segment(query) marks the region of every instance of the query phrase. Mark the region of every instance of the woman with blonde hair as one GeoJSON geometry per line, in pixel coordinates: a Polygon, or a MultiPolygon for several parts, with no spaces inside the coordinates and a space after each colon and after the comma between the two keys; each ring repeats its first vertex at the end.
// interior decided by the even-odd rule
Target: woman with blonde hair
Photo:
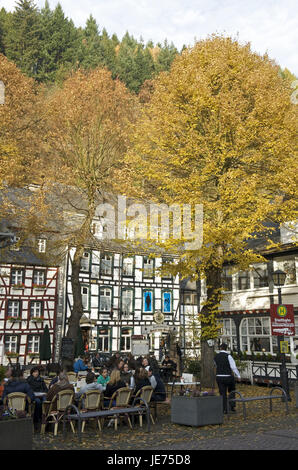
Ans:
{"type": "Polygon", "coordinates": [[[119,389],[119,388],[126,387],[126,383],[122,380],[121,379],[120,370],[116,369],[114,369],[111,374],[110,376],[110,380],[107,385],[106,388],[105,393],[105,397],[111,397],[115,391],[119,389]]]}

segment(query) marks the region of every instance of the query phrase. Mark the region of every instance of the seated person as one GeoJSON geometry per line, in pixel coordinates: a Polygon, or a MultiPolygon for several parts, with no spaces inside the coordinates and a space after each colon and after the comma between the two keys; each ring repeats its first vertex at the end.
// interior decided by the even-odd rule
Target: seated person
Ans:
{"type": "Polygon", "coordinates": [[[151,399],[154,401],[165,401],[166,399],[166,390],[163,382],[159,376],[160,375],[153,375],[153,369],[150,367],[148,371],[148,375],[151,385],[154,390],[153,394],[151,399]]]}
{"type": "Polygon", "coordinates": [[[59,375],[62,371],[62,369],[60,365],[59,364],[56,368],[56,376],[52,378],[52,379],[49,385],[49,388],[53,387],[51,386],[58,382],[59,378],[59,375]]]}
{"type": "Polygon", "coordinates": [[[163,372],[164,379],[167,380],[171,379],[173,375],[173,371],[176,370],[176,363],[172,360],[170,359],[169,355],[166,355],[164,360],[162,361],[162,365],[165,369],[163,372]]]}
{"type": "Polygon", "coordinates": [[[73,366],[74,372],[79,373],[77,372],[84,371],[88,371],[89,368],[88,367],[85,363],[83,359],[84,359],[84,356],[80,356],[80,358],[75,361],[73,366]]]}
{"type": "Polygon", "coordinates": [[[116,368],[121,371],[124,365],[124,360],[120,358],[117,362],[116,360],[116,368]]]}
{"type": "Polygon", "coordinates": [[[2,398],[3,403],[5,398],[9,394],[13,393],[20,392],[25,394],[30,398],[32,402],[36,402],[36,398],[31,387],[30,386],[27,382],[27,381],[23,379],[23,374],[22,370],[18,369],[11,369],[9,373],[10,376],[7,382],[5,383],[2,398]]]}
{"type": "Polygon", "coordinates": [[[126,384],[130,385],[131,381],[132,373],[129,369],[129,367],[127,363],[125,363],[122,368],[122,370],[120,370],[120,374],[121,380],[123,380],[126,384]]]}
{"type": "Polygon", "coordinates": [[[105,390],[107,384],[110,380],[110,376],[108,374],[108,370],[107,368],[103,368],[98,378],[97,379],[97,383],[101,385],[102,385],[103,389],[105,390]]]}
{"type": "MultiPolygon", "coordinates": [[[[30,376],[27,378],[27,382],[33,391],[38,393],[42,392],[43,393],[47,393],[48,389],[44,381],[40,376],[40,372],[38,367],[33,367],[30,371],[30,376]]],[[[42,402],[46,399],[46,395],[38,397],[35,397],[34,422],[37,423],[41,422],[42,414],[42,402]]]]}
{"type": "Polygon", "coordinates": [[[147,357],[145,357],[144,359],[143,357],[142,363],[142,367],[146,369],[148,372],[148,370],[150,366],[149,361],[147,357]]]}
{"type": "Polygon", "coordinates": [[[170,359],[169,355],[166,355],[164,360],[162,362],[162,366],[165,367],[174,368],[172,369],[176,368],[176,363],[172,360],[170,359]]]}
{"type": "Polygon", "coordinates": [[[142,387],[147,386],[151,386],[148,375],[148,371],[143,367],[137,369],[134,376],[135,384],[134,394],[136,394],[142,387]]]}
{"type": "Polygon", "coordinates": [[[23,374],[22,370],[13,368],[10,372],[10,376],[7,382],[5,383],[2,397],[3,401],[4,399],[8,394],[13,393],[19,392],[24,393],[32,400],[30,401],[35,401],[35,397],[32,389],[25,379],[23,379],[23,374]]]}
{"type": "MultiPolygon", "coordinates": [[[[88,372],[88,374],[86,376],[86,382],[80,390],[76,393],[75,398],[77,400],[85,393],[88,391],[93,390],[99,390],[101,393],[104,389],[102,385],[96,382],[96,377],[94,373],[92,372],[88,372]]],[[[82,406],[84,406],[84,403],[82,403],[82,406]]]]}
{"type": "MultiPolygon", "coordinates": [[[[114,369],[111,374],[109,383],[106,385],[106,389],[104,394],[105,398],[109,398],[120,388],[126,387],[126,383],[122,381],[120,375],[120,371],[116,369],[114,369]]],[[[109,405],[109,400],[104,400],[104,405],[105,407],[109,405]]]]}
{"type": "Polygon", "coordinates": [[[27,379],[27,382],[30,386],[34,393],[35,392],[40,392],[47,393],[48,389],[44,381],[40,376],[40,372],[38,367],[33,367],[30,371],[30,375],[27,379]]]}
{"type": "Polygon", "coordinates": [[[92,362],[92,366],[95,368],[100,368],[102,366],[101,361],[100,355],[99,353],[95,353],[97,354],[93,357],[92,362]]]}
{"type": "Polygon", "coordinates": [[[52,401],[53,399],[60,391],[65,390],[70,390],[74,391],[74,387],[70,383],[66,372],[60,372],[58,380],[49,390],[47,394],[46,399],[48,401],[52,401]]]}

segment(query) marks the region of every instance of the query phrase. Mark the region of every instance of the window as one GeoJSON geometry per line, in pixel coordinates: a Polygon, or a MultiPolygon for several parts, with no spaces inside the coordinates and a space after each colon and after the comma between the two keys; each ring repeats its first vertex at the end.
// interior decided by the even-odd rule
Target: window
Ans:
{"type": "Polygon", "coordinates": [[[31,301],[30,304],[30,318],[39,318],[43,317],[43,302],[41,301],[31,301]]]}
{"type": "Polygon", "coordinates": [[[33,284],[38,286],[45,285],[45,271],[43,270],[34,270],[33,275],[33,284]]]}
{"type": "Polygon", "coordinates": [[[228,291],[232,291],[232,275],[229,267],[224,267],[222,273],[222,284],[223,290],[228,291]]]}
{"type": "Polygon", "coordinates": [[[27,351],[29,354],[32,353],[39,353],[40,341],[40,336],[38,335],[28,335],[27,346],[27,351]]]}
{"type": "Polygon", "coordinates": [[[16,335],[5,335],[4,344],[4,348],[6,353],[8,352],[13,353],[17,353],[18,351],[18,336],[16,335]]]}
{"type": "Polygon", "coordinates": [[[7,316],[15,318],[20,317],[21,312],[21,308],[20,301],[18,300],[8,300],[7,303],[7,316]]]}
{"type": "Polygon", "coordinates": [[[89,272],[90,266],[90,252],[84,252],[82,257],[81,260],[81,269],[82,271],[89,272]]]}
{"type": "Polygon", "coordinates": [[[237,344],[236,329],[235,322],[231,319],[223,319],[222,321],[221,319],[222,325],[221,338],[222,342],[225,342],[230,350],[237,350],[237,344]]]}
{"type": "Polygon", "coordinates": [[[168,291],[162,293],[162,312],[165,313],[171,313],[172,311],[172,292],[168,291]]]}
{"type": "Polygon", "coordinates": [[[24,270],[22,269],[12,269],[11,274],[11,284],[14,285],[23,285],[24,283],[24,270]]]}
{"type": "Polygon", "coordinates": [[[184,292],[183,295],[183,304],[186,305],[193,305],[197,306],[197,293],[193,292],[184,292]]]}
{"type": "Polygon", "coordinates": [[[10,250],[13,251],[18,251],[20,250],[20,246],[19,241],[20,241],[20,237],[14,236],[13,239],[13,243],[14,244],[10,245],[10,250]]]}
{"type": "Polygon", "coordinates": [[[123,258],[123,275],[126,276],[133,276],[134,260],[134,258],[132,257],[127,257],[123,258]]]}
{"type": "Polygon", "coordinates": [[[143,277],[149,277],[149,278],[153,277],[154,273],[154,259],[151,259],[147,257],[144,257],[143,262],[144,267],[143,268],[143,277]]]}
{"type": "Polygon", "coordinates": [[[100,311],[105,312],[111,312],[112,302],[112,290],[111,288],[107,288],[103,287],[101,288],[100,289],[100,311]]]}
{"type": "Polygon", "coordinates": [[[122,292],[122,311],[124,315],[127,315],[133,312],[133,290],[131,289],[123,289],[122,292]]]}
{"type": "Polygon", "coordinates": [[[254,288],[268,287],[268,274],[267,265],[263,264],[264,265],[259,265],[255,267],[254,268],[253,274],[254,278],[254,288]]]}
{"type": "MultiPolygon", "coordinates": [[[[171,265],[173,263],[173,259],[167,259],[163,258],[162,261],[162,268],[166,270],[167,266],[167,265],[171,265]]],[[[171,274],[167,272],[163,272],[161,277],[165,280],[172,280],[173,278],[172,274],[171,274]]]]}
{"type": "Polygon", "coordinates": [[[242,320],[240,329],[241,343],[241,349],[244,351],[260,353],[264,352],[277,353],[277,343],[276,338],[271,336],[270,321],[270,317],[261,317],[257,318],[256,317],[252,318],[247,318],[242,320]]]}
{"type": "Polygon", "coordinates": [[[107,254],[103,254],[102,256],[101,254],[101,274],[104,275],[111,275],[112,273],[112,256],[107,254]]]}
{"type": "Polygon", "coordinates": [[[273,269],[279,269],[285,272],[286,272],[285,286],[286,285],[296,284],[296,269],[295,260],[294,258],[290,259],[291,258],[284,260],[275,260],[274,263],[275,268],[273,269]]]}
{"type": "Polygon", "coordinates": [[[110,352],[110,332],[109,328],[100,328],[98,331],[98,346],[97,348],[99,352],[110,352]]]}
{"type": "Polygon", "coordinates": [[[153,291],[151,290],[144,290],[143,293],[143,312],[146,313],[153,313],[153,291]]]}
{"type": "Polygon", "coordinates": [[[46,251],[46,240],[45,238],[42,238],[38,239],[38,251],[41,253],[45,253],[46,251]]]}
{"type": "Polygon", "coordinates": [[[238,289],[241,290],[250,289],[250,272],[248,271],[239,271],[238,276],[238,289]]]}
{"type": "Polygon", "coordinates": [[[130,328],[126,328],[121,330],[120,349],[122,351],[130,351],[131,349],[131,330],[130,328]]]}
{"type": "Polygon", "coordinates": [[[83,308],[84,310],[88,310],[89,308],[89,287],[87,286],[81,286],[82,300],[83,308]]]}

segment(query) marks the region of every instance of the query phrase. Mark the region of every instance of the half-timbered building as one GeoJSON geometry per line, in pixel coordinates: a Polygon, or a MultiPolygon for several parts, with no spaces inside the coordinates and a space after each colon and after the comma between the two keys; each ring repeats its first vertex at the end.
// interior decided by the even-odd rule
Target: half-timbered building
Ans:
{"type": "MultiPolygon", "coordinates": [[[[4,364],[17,362],[23,365],[34,363],[39,363],[39,353],[40,341],[45,325],[48,325],[53,350],[55,343],[55,339],[57,304],[58,266],[47,266],[41,258],[25,247],[19,247],[15,244],[11,246],[1,253],[0,268],[0,362],[4,364]]],[[[46,249],[46,239],[38,239],[38,249],[42,254],[46,249]]]]}
{"type": "MultiPolygon", "coordinates": [[[[84,311],[81,326],[86,345],[89,350],[110,353],[117,351],[126,352],[131,352],[131,340],[134,335],[148,337],[150,341],[150,351],[158,357],[163,338],[168,334],[170,329],[178,331],[179,327],[179,278],[171,276],[161,276],[159,269],[166,258],[149,256],[149,254],[129,254],[113,252],[102,252],[92,249],[86,249],[82,260],[80,278],[84,311]]],[[[65,330],[72,308],[71,270],[73,250],[70,250],[67,265],[67,274],[65,300],[65,330]]]]}

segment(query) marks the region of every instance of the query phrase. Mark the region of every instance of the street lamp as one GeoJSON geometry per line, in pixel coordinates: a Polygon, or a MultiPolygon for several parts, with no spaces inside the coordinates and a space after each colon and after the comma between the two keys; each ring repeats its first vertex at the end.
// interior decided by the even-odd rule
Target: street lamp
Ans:
{"type": "MultiPolygon", "coordinates": [[[[278,341],[279,351],[281,354],[281,361],[280,374],[282,387],[285,391],[287,395],[288,401],[291,401],[289,390],[288,373],[286,366],[285,353],[281,353],[280,342],[284,340],[284,335],[281,336],[278,336],[278,341]]],[[[272,276],[274,285],[278,288],[278,301],[279,305],[282,305],[282,300],[281,287],[284,285],[286,277],[286,273],[280,270],[274,271],[272,276]]]]}

